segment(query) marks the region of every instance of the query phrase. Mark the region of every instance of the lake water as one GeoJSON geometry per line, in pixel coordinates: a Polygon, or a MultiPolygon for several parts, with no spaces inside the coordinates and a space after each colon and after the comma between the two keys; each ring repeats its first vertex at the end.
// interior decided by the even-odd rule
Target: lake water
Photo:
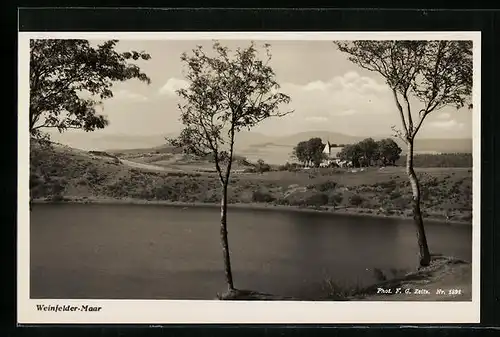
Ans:
{"type": "MultiPolygon", "coordinates": [[[[205,207],[188,208],[152,205],[126,205],[38,204],[33,207],[30,226],[31,234],[31,298],[183,299],[213,299],[216,293],[226,291],[219,237],[219,212],[217,208],[205,207]]],[[[260,291],[286,296],[316,296],[321,290],[325,280],[329,278],[340,284],[367,284],[374,281],[373,267],[388,273],[392,269],[414,269],[417,262],[417,248],[414,228],[411,222],[401,220],[283,211],[230,209],[228,216],[229,241],[235,287],[260,291]]],[[[454,256],[470,261],[472,253],[472,226],[427,223],[426,229],[431,252],[454,256]]]]}

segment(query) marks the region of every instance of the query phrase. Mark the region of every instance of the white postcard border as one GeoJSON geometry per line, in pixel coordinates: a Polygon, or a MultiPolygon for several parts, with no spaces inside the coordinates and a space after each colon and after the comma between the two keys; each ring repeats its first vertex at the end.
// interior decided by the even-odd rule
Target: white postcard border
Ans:
{"type": "Polygon", "coordinates": [[[356,324],[385,323],[415,324],[420,323],[478,323],[480,318],[480,240],[481,124],[480,104],[481,92],[481,32],[153,32],[40,32],[34,33],[20,32],[18,42],[18,214],[17,314],[19,324],[100,323],[120,324],[129,323],[143,324],[252,323],[286,323],[290,324],[311,323],[325,324],[346,323],[356,324]],[[242,301],[146,300],[100,300],[30,299],[29,192],[29,130],[28,126],[29,106],[29,42],[30,38],[67,38],[137,40],[251,40],[392,40],[400,39],[415,40],[445,39],[450,40],[473,40],[473,196],[473,215],[472,302],[363,302],[242,301]],[[69,312],[37,311],[37,304],[50,305],[101,306],[101,310],[97,312],[69,312]]]}

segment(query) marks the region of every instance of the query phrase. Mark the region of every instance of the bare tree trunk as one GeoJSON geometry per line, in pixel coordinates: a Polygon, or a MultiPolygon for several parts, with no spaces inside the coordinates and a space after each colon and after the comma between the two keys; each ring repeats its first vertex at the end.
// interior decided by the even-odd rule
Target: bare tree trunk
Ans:
{"type": "Polygon", "coordinates": [[[228,243],[227,218],[227,198],[228,186],[232,167],[234,144],[234,136],[235,132],[234,125],[234,119],[231,124],[230,135],[230,143],[229,156],[228,160],[224,179],[221,179],[222,184],[221,213],[221,223],[220,232],[224,263],[226,281],[228,286],[228,291],[230,292],[234,290],[234,286],[231,267],[229,246],[228,243]]]}
{"type": "Polygon", "coordinates": [[[221,212],[220,235],[221,241],[223,254],[224,264],[224,268],[226,280],[228,286],[228,290],[230,291],[234,290],[234,286],[233,282],[231,266],[229,248],[228,242],[227,219],[227,193],[228,181],[226,180],[223,184],[223,191],[221,201],[221,212]]]}
{"type": "Polygon", "coordinates": [[[414,142],[411,138],[408,142],[408,147],[406,171],[411,185],[412,191],[412,203],[413,217],[416,228],[416,231],[419,248],[419,262],[421,267],[429,266],[430,262],[430,255],[426,237],[425,232],[420,206],[420,189],[418,179],[414,170],[413,164],[413,160],[414,142]]]}

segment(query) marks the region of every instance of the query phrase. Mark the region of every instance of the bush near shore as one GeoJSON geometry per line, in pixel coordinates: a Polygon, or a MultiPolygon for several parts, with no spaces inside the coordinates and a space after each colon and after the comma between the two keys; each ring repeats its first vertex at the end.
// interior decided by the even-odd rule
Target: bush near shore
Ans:
{"type": "MultiPolygon", "coordinates": [[[[31,198],[55,201],[62,201],[67,196],[84,198],[101,197],[120,199],[125,198],[178,202],[217,203],[220,199],[220,184],[216,175],[212,174],[191,172],[172,172],[150,171],[130,167],[121,163],[114,158],[100,157],[87,152],[64,148],[45,149],[32,147],[31,152],[30,179],[31,198]]],[[[411,216],[410,206],[411,190],[403,167],[369,168],[364,170],[326,169],[314,169],[303,171],[294,168],[289,171],[272,171],[266,172],[233,174],[228,193],[229,203],[258,203],[311,208],[338,211],[347,209],[359,213],[387,215],[411,216]]],[[[431,168],[417,170],[421,182],[422,198],[422,208],[426,217],[470,222],[472,212],[472,170],[464,168],[431,168]]]]}

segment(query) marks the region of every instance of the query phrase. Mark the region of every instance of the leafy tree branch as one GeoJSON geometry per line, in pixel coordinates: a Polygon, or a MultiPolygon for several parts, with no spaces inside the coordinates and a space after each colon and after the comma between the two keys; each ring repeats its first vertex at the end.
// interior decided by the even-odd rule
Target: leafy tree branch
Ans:
{"type": "Polygon", "coordinates": [[[42,39],[30,40],[30,104],[29,109],[30,121],[29,125],[31,136],[37,138],[43,137],[41,129],[50,128],[57,128],[60,133],[68,129],[82,129],[88,132],[106,127],[109,123],[105,116],[98,114],[96,109],[104,99],[113,97],[112,87],[114,83],[135,79],[149,84],[152,80],[136,65],[128,61],[150,60],[150,55],[144,52],[133,51],[120,53],[115,50],[118,40],[109,40],[95,47],[91,47],[89,40],[42,39]]]}

